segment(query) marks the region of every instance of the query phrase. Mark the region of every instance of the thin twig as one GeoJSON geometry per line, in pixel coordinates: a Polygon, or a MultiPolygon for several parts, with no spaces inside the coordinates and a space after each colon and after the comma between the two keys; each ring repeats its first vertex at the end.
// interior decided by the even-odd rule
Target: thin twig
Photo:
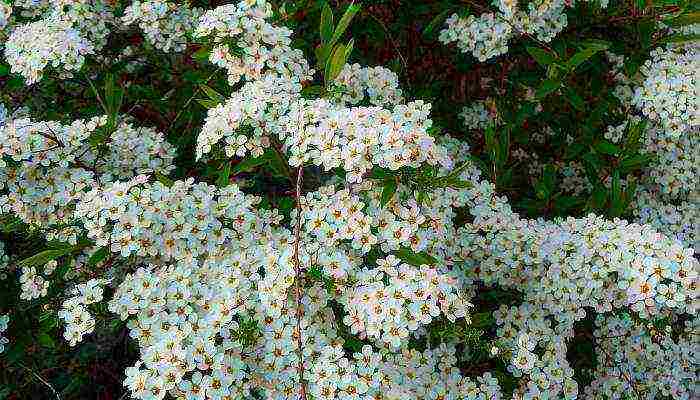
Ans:
{"type": "Polygon", "coordinates": [[[378,18],[375,14],[370,12],[369,14],[371,18],[373,18],[382,28],[384,30],[387,37],[391,43],[399,57],[403,65],[404,75],[408,75],[408,65],[397,44],[386,25],[385,23],[378,18]]]}
{"type": "Polygon", "coordinates": [[[89,84],[97,98],[102,107],[105,112],[105,113],[109,113],[109,111],[101,97],[97,89],[94,85],[92,81],[86,73],[85,76],[89,84]]]}
{"type": "MultiPolygon", "coordinates": [[[[195,91],[194,91],[192,95],[186,102],[175,117],[171,122],[166,130],[169,132],[185,110],[187,109],[189,105],[192,101],[197,95],[201,89],[199,85],[195,91]]],[[[210,75],[204,82],[205,85],[209,83],[209,81],[218,73],[218,69],[210,75]]]]}
{"type": "Polygon", "coordinates": [[[20,362],[21,363],[18,363],[21,367],[28,371],[41,382],[49,388],[53,393],[58,400],[62,400],[59,394],[54,388],[51,384],[44,379],[37,373],[20,362]]]}

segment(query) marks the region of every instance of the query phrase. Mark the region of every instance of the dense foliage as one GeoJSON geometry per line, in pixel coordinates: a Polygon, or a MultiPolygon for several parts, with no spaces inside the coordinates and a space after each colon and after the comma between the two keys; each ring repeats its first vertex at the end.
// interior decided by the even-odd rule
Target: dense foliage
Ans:
{"type": "Polygon", "coordinates": [[[409,1],[240,1],[0,0],[0,399],[386,399],[698,399],[700,374],[700,262],[700,8],[692,1],[659,0],[409,1]]]}

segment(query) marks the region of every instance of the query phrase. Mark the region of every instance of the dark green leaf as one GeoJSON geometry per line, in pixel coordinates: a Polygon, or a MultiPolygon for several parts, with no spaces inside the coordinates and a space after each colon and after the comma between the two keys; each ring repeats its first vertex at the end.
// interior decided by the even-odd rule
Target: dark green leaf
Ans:
{"type": "Polygon", "coordinates": [[[576,69],[577,67],[597,53],[605,50],[609,47],[609,43],[604,42],[600,41],[590,41],[584,44],[584,48],[573,56],[567,61],[566,66],[570,72],[576,69]]]}
{"type": "Polygon", "coordinates": [[[100,263],[101,262],[106,259],[109,254],[109,248],[105,246],[103,246],[94,253],[90,257],[87,262],[88,265],[93,267],[100,263]]]}
{"type": "Polygon", "coordinates": [[[174,182],[173,180],[166,176],[158,172],[154,173],[156,180],[165,186],[169,187],[173,186],[174,182]]]}
{"type": "Polygon", "coordinates": [[[255,168],[260,166],[268,162],[269,158],[268,154],[264,154],[260,156],[255,158],[246,158],[239,162],[232,168],[231,172],[234,176],[241,173],[246,172],[250,172],[255,168]]]}
{"type": "Polygon", "coordinates": [[[207,99],[196,99],[196,101],[206,109],[211,109],[216,107],[220,104],[219,103],[213,100],[207,99]]]}
{"type": "Polygon", "coordinates": [[[321,43],[325,45],[331,40],[333,33],[333,14],[332,10],[328,4],[329,3],[325,3],[321,14],[320,25],[320,29],[321,43]]]}
{"type": "Polygon", "coordinates": [[[600,153],[608,155],[618,155],[621,151],[620,147],[607,140],[602,140],[595,143],[594,148],[600,153]]]}
{"type": "Polygon", "coordinates": [[[431,37],[436,28],[442,25],[443,21],[446,19],[448,14],[452,12],[452,8],[447,8],[434,17],[429,23],[423,31],[423,35],[426,37],[431,37]]]}
{"type": "Polygon", "coordinates": [[[56,343],[55,341],[49,334],[45,333],[40,333],[37,338],[38,343],[42,346],[47,348],[51,348],[52,349],[56,347],[56,343]]]}
{"type": "Polygon", "coordinates": [[[700,41],[700,34],[673,34],[657,40],[657,43],[661,44],[666,43],[680,43],[700,41]]]}
{"type": "Polygon", "coordinates": [[[579,111],[583,110],[585,105],[584,101],[576,92],[572,87],[567,86],[563,89],[567,99],[574,108],[579,111]]]}
{"type": "Polygon", "coordinates": [[[533,57],[538,64],[545,68],[551,64],[555,59],[550,53],[546,51],[536,47],[526,47],[526,51],[533,57]]]}
{"type": "Polygon", "coordinates": [[[229,183],[231,172],[231,163],[229,162],[225,162],[224,166],[220,172],[217,178],[216,185],[219,187],[226,187],[229,183]]]}
{"type": "Polygon", "coordinates": [[[536,92],[536,98],[541,99],[545,98],[545,97],[559,88],[561,84],[560,80],[548,79],[544,81],[539,87],[536,92]]]}
{"type": "Polygon", "coordinates": [[[626,174],[642,168],[650,163],[654,158],[654,156],[650,154],[639,154],[632,156],[623,158],[619,164],[620,172],[626,174]]]}
{"type": "Polygon", "coordinates": [[[344,45],[340,44],[335,47],[335,48],[330,58],[327,62],[326,66],[325,75],[326,82],[329,83],[333,81],[340,73],[345,65],[346,57],[346,49],[344,45]]]}

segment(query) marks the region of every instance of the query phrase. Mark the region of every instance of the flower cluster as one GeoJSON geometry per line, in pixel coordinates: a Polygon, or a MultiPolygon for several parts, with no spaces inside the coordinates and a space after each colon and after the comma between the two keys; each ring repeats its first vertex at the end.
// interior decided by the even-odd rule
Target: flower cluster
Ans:
{"type": "Polygon", "coordinates": [[[675,198],[686,196],[700,185],[700,176],[697,171],[700,166],[700,127],[689,131],[688,135],[679,137],[669,137],[664,129],[651,126],[646,131],[646,141],[643,151],[654,156],[656,160],[646,173],[647,178],[650,183],[658,187],[660,191],[669,196],[675,198]]]}
{"type": "Polygon", "coordinates": [[[5,348],[5,344],[6,345],[9,343],[9,339],[5,338],[7,337],[2,336],[2,332],[3,333],[7,330],[9,321],[9,315],[0,315],[0,354],[4,352],[5,348]]]}
{"type": "Polygon", "coordinates": [[[5,247],[4,243],[0,240],[0,281],[6,279],[7,279],[7,272],[9,265],[10,260],[8,255],[5,252],[5,247]]]}
{"type": "Polygon", "coordinates": [[[700,224],[700,200],[697,193],[687,200],[672,202],[664,201],[664,197],[643,188],[637,192],[633,211],[639,223],[655,227],[659,232],[676,239],[685,246],[694,248],[696,253],[700,253],[700,224]]]}
{"type": "Polygon", "coordinates": [[[290,165],[295,167],[310,162],[327,170],[340,167],[347,171],[347,181],[360,183],[364,174],[374,166],[396,170],[406,166],[417,167],[425,162],[435,165],[446,165],[450,160],[427,132],[433,123],[429,118],[430,105],[421,101],[396,105],[390,110],[378,107],[345,107],[325,99],[309,100],[301,98],[299,84],[284,78],[270,76],[263,79],[245,84],[241,90],[225,103],[210,110],[197,142],[197,156],[208,153],[214,144],[225,138],[225,149],[227,155],[245,156],[249,151],[254,156],[262,154],[264,148],[269,147],[272,139],[282,143],[281,149],[289,154],[290,165]]]}
{"type": "MultiPolygon", "coordinates": [[[[468,160],[469,146],[455,139],[434,137],[430,103],[404,99],[396,75],[384,68],[346,65],[321,99],[302,92],[302,84],[313,75],[301,51],[291,49],[291,31],[271,24],[272,8],[265,0],[246,0],[205,12],[196,22],[195,35],[212,41],[211,62],[226,69],[235,90],[228,100],[210,109],[196,143],[197,159],[216,151],[218,143],[227,157],[262,156],[267,150],[298,170],[294,210],[282,213],[235,185],[169,179],[176,151],[158,131],[102,116],[65,124],[0,113],[0,210],[40,229],[47,239],[86,244],[77,258],[64,261],[69,279],[91,276],[87,282],[74,284],[58,314],[66,328],[64,336],[72,347],[97,328],[96,303],[103,301],[108,283],[115,288],[106,308],[124,321],[139,350],[139,359],[127,369],[124,384],[134,399],[228,400],[235,398],[299,399],[305,390],[317,400],[412,399],[428,400],[504,398],[498,379],[487,372],[473,380],[462,369],[471,354],[461,339],[475,333],[493,359],[498,356],[514,379],[513,399],[617,398],[634,391],[641,398],[696,398],[700,263],[689,246],[697,246],[697,127],[691,123],[683,135],[667,134],[669,127],[657,120],[640,141],[644,152],[660,154],[659,160],[639,177],[643,185],[634,211],[645,225],[593,215],[546,220],[522,218],[468,160]],[[592,386],[580,390],[567,354],[581,320],[597,313],[595,334],[597,362],[592,386]],[[486,314],[494,320],[487,331],[471,325],[473,301],[492,286],[513,294],[515,299],[486,314]],[[108,262],[89,261],[100,250],[108,262]],[[659,332],[658,324],[676,328],[659,332]]],[[[548,42],[566,25],[567,1],[536,1],[519,8],[516,1],[497,1],[498,12],[465,19],[453,16],[441,36],[484,60],[506,51],[508,39],[524,32],[548,42]]],[[[182,50],[200,12],[159,0],[133,2],[122,22],[139,24],[156,47],[168,52],[182,50]]],[[[97,52],[103,27],[89,28],[83,19],[108,9],[82,0],[37,1],[42,22],[57,20],[97,52]]],[[[57,259],[40,266],[20,265],[21,300],[31,300],[46,295],[57,259]]],[[[488,100],[466,107],[463,115],[469,129],[482,129],[501,120],[488,100]]],[[[556,162],[565,192],[584,191],[582,164],[556,162]]],[[[629,125],[611,127],[604,136],[620,144],[629,125]]],[[[542,146],[558,132],[545,126],[532,140],[542,146]]],[[[537,174],[542,165],[533,155],[531,167],[537,174]]],[[[7,316],[0,317],[0,333],[6,329],[7,316]]],[[[48,63],[32,70],[36,79],[48,63]]],[[[0,351],[8,341],[0,336],[0,351]]]]}
{"type": "Polygon", "coordinates": [[[404,102],[402,91],[399,86],[398,78],[396,74],[390,70],[381,66],[373,67],[364,67],[358,64],[346,64],[334,81],[334,84],[339,85],[344,89],[340,99],[346,104],[357,105],[361,102],[366,99],[370,105],[390,107],[404,102]]]}
{"type": "Polygon", "coordinates": [[[284,27],[275,26],[267,21],[272,15],[271,6],[264,0],[251,0],[222,6],[204,13],[199,20],[194,35],[200,38],[211,37],[214,44],[209,59],[212,63],[227,70],[229,84],[234,85],[243,78],[256,80],[269,72],[287,77],[293,77],[302,81],[309,80],[313,73],[301,50],[291,48],[291,31],[284,27]]]}
{"type": "Polygon", "coordinates": [[[484,130],[491,124],[499,124],[500,120],[493,100],[489,99],[481,101],[477,101],[463,108],[459,116],[463,120],[466,127],[471,130],[484,130]]]}
{"type": "Polygon", "coordinates": [[[49,285],[49,281],[45,279],[45,277],[38,273],[35,267],[28,266],[21,269],[21,274],[19,278],[19,281],[21,285],[21,291],[20,298],[23,300],[31,300],[46,296],[49,285]]]}
{"type": "Polygon", "coordinates": [[[87,307],[88,305],[102,301],[103,297],[103,288],[107,281],[103,279],[92,279],[87,282],[77,285],[72,296],[62,304],[62,309],[57,313],[65,325],[64,337],[72,347],[83,339],[84,335],[91,333],[95,327],[95,319],[88,311],[87,307]]]}
{"type": "Polygon", "coordinates": [[[481,62],[506,53],[508,49],[508,43],[511,38],[523,35],[531,35],[544,42],[549,42],[568,25],[566,10],[575,3],[562,0],[540,0],[527,3],[527,7],[521,7],[517,0],[498,0],[493,3],[499,9],[495,12],[485,12],[478,16],[471,15],[463,17],[455,13],[447,19],[446,26],[440,33],[439,40],[446,44],[456,42],[460,50],[465,53],[470,53],[481,62]]]}
{"type": "Polygon", "coordinates": [[[85,120],[78,120],[68,125],[53,121],[36,122],[26,118],[18,118],[8,121],[4,126],[0,126],[0,192],[0,211],[11,212],[20,217],[24,222],[45,228],[54,225],[70,222],[71,214],[76,201],[99,182],[109,182],[115,179],[128,179],[140,173],[166,173],[173,169],[171,163],[174,157],[174,148],[167,143],[162,135],[151,129],[134,127],[125,123],[120,124],[112,134],[105,139],[108,149],[106,153],[96,152],[89,143],[89,138],[106,127],[108,117],[103,116],[85,120]]]}
{"type": "Polygon", "coordinates": [[[4,29],[8,24],[12,14],[12,8],[10,5],[6,4],[3,2],[4,3],[0,3],[0,30],[4,29]]]}
{"type": "Polygon", "coordinates": [[[467,308],[470,304],[465,301],[459,292],[459,281],[454,277],[440,273],[427,265],[417,268],[401,262],[394,255],[384,259],[377,260],[377,268],[359,270],[354,279],[356,281],[341,300],[348,312],[342,321],[348,326],[353,334],[380,340],[395,349],[404,344],[410,333],[416,331],[419,326],[428,324],[442,313],[451,321],[467,316],[467,308]]]}
{"type": "Polygon", "coordinates": [[[223,147],[226,155],[231,158],[235,156],[242,157],[249,154],[255,157],[262,155],[265,149],[270,146],[270,137],[277,134],[277,128],[276,118],[288,110],[290,101],[301,92],[301,85],[295,81],[272,75],[268,75],[262,79],[247,83],[238,91],[233,94],[229,100],[209,110],[203,127],[197,138],[196,155],[198,159],[211,151],[213,146],[223,139],[225,143],[223,147]]]}
{"type": "Polygon", "coordinates": [[[34,9],[43,18],[14,27],[5,45],[4,53],[7,61],[11,66],[11,71],[22,75],[29,85],[40,81],[47,66],[54,69],[62,76],[70,76],[81,68],[87,56],[96,54],[106,43],[106,37],[109,32],[107,27],[113,18],[111,10],[102,3],[83,0],[59,0],[51,3],[51,7],[42,10],[42,6],[34,9]]]}
{"type": "Polygon", "coordinates": [[[504,54],[508,51],[508,40],[513,34],[513,27],[498,15],[493,13],[484,13],[477,17],[470,15],[466,18],[462,18],[457,14],[453,14],[446,22],[446,28],[440,32],[439,40],[446,44],[456,42],[460,50],[465,53],[468,52],[480,61],[483,62],[491,58],[504,54]]]}
{"type": "Polygon", "coordinates": [[[185,50],[188,36],[193,33],[198,19],[203,11],[197,8],[190,8],[186,5],[173,3],[166,0],[148,0],[142,1],[136,0],[127,7],[122,18],[123,23],[128,25],[138,23],[139,28],[143,30],[147,41],[156,48],[165,52],[181,52],[185,50]]]}
{"type": "Polygon", "coordinates": [[[240,241],[241,245],[258,239],[252,232],[264,232],[262,216],[266,216],[271,220],[275,220],[275,214],[258,214],[251,211],[252,206],[259,202],[260,198],[244,195],[235,185],[220,189],[202,183],[194,184],[193,180],[178,181],[169,187],[159,182],[147,183],[147,176],[141,175],[129,181],[117,182],[102,189],[94,189],[84,195],[76,207],[74,215],[83,223],[89,237],[94,239],[97,246],[109,246],[111,251],[127,257],[133,254],[142,257],[161,258],[167,260],[193,260],[205,254],[212,253],[219,247],[233,240],[240,241]]]}
{"type": "Polygon", "coordinates": [[[624,398],[625,394],[633,393],[639,398],[654,398],[667,397],[677,399],[692,399],[698,396],[697,382],[700,378],[700,363],[698,359],[698,348],[700,344],[697,319],[686,322],[683,331],[674,333],[669,330],[661,330],[635,322],[629,314],[616,317],[597,317],[595,335],[597,350],[597,366],[592,384],[586,388],[585,399],[596,399],[604,395],[610,398],[624,398]]]}
{"type": "Polygon", "coordinates": [[[642,85],[636,88],[632,101],[635,106],[641,110],[642,114],[661,126],[665,135],[676,137],[681,135],[698,136],[690,131],[700,128],[700,105],[697,100],[700,94],[697,72],[700,68],[700,56],[697,45],[662,48],[653,51],[649,60],[641,67],[640,72],[644,78],[642,85]]]}
{"type": "Polygon", "coordinates": [[[301,99],[291,103],[289,112],[279,119],[281,129],[279,138],[289,156],[289,164],[295,167],[309,162],[322,167],[327,171],[341,166],[347,173],[346,178],[348,182],[361,182],[364,176],[374,165],[394,171],[404,167],[418,167],[424,163],[435,165],[449,165],[450,159],[427,132],[432,125],[429,116],[431,105],[420,100],[395,106],[391,110],[375,107],[340,107],[324,99],[310,101],[301,99]]]}
{"type": "Polygon", "coordinates": [[[77,71],[81,68],[87,55],[95,52],[93,44],[73,27],[73,22],[57,17],[53,17],[22,25],[13,30],[5,45],[5,56],[7,61],[12,67],[12,72],[20,74],[25,78],[29,85],[42,79],[44,69],[48,66],[65,72],[77,71]]]}

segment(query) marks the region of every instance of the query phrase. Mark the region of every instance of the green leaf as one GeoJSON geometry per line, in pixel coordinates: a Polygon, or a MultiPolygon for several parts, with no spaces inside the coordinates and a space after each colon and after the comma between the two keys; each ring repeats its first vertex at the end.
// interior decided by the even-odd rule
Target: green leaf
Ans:
{"type": "Polygon", "coordinates": [[[332,47],[340,38],[348,28],[351,21],[355,15],[360,10],[360,6],[353,3],[348,6],[348,7],[336,26],[335,30],[329,43],[332,47]]]}
{"type": "Polygon", "coordinates": [[[211,50],[208,46],[201,46],[197,51],[192,54],[192,58],[196,60],[201,62],[207,60],[208,60],[211,50]]]}
{"type": "Polygon", "coordinates": [[[609,43],[602,41],[589,41],[584,44],[584,48],[580,51],[572,56],[566,63],[567,69],[571,72],[584,62],[589,59],[598,52],[603,51],[609,48],[609,43]]]}
{"type": "Polygon", "coordinates": [[[589,152],[583,155],[584,164],[589,179],[592,184],[596,184],[600,181],[599,174],[602,168],[602,161],[599,157],[596,152],[589,152]]]}
{"type": "Polygon", "coordinates": [[[157,181],[164,185],[165,186],[169,187],[173,186],[174,182],[173,180],[166,176],[158,172],[157,171],[154,175],[157,181]]]}
{"type": "Polygon", "coordinates": [[[446,19],[448,14],[452,12],[452,8],[448,8],[443,11],[437,15],[431,20],[423,31],[423,35],[426,37],[431,37],[431,36],[437,27],[442,25],[442,22],[446,19]]]}
{"type": "Polygon", "coordinates": [[[213,100],[207,99],[196,99],[196,101],[206,109],[211,109],[216,107],[220,104],[219,103],[213,100]]]}
{"type": "Polygon", "coordinates": [[[310,85],[305,87],[304,87],[301,92],[302,96],[305,98],[312,98],[321,96],[324,92],[325,91],[325,87],[321,85],[310,85]]]}
{"type": "Polygon", "coordinates": [[[544,81],[539,87],[536,92],[536,98],[540,99],[544,98],[551,93],[560,88],[561,82],[558,80],[552,79],[548,79],[544,81]]]}
{"type": "Polygon", "coordinates": [[[326,67],[325,73],[325,77],[327,84],[333,81],[339,74],[342,70],[345,65],[346,57],[346,49],[344,45],[340,44],[335,47],[335,48],[331,57],[328,61],[326,67]]]}
{"type": "Polygon", "coordinates": [[[50,349],[56,348],[56,343],[55,341],[49,334],[45,333],[40,333],[37,338],[38,343],[42,346],[48,348],[52,348],[50,349]]]}
{"type": "Polygon", "coordinates": [[[661,44],[665,43],[678,43],[691,42],[700,41],[700,34],[674,34],[661,38],[656,42],[661,44]]]}
{"type": "Polygon", "coordinates": [[[286,176],[288,163],[277,151],[269,151],[268,155],[268,159],[269,163],[267,165],[273,176],[278,177],[282,177],[286,176]]]}
{"type": "Polygon", "coordinates": [[[346,63],[349,58],[351,53],[352,53],[354,46],[354,39],[351,39],[345,47],[345,55],[344,53],[345,63],[346,63]]]}
{"type": "Polygon", "coordinates": [[[621,173],[626,174],[642,168],[650,163],[655,157],[650,154],[639,154],[623,158],[620,162],[619,167],[621,173]]]}
{"type": "Polygon", "coordinates": [[[613,172],[611,185],[610,196],[611,205],[610,206],[610,212],[612,216],[620,216],[623,210],[624,206],[619,172],[617,170],[613,172]]]}
{"type": "Polygon", "coordinates": [[[605,139],[594,144],[594,148],[600,153],[608,155],[618,155],[621,151],[620,147],[605,139]]]}
{"type": "Polygon", "coordinates": [[[22,260],[17,263],[17,267],[37,267],[42,266],[51,261],[71,253],[75,248],[71,246],[66,248],[62,249],[45,250],[22,260]]]}
{"type": "Polygon", "coordinates": [[[475,185],[472,182],[468,181],[459,180],[455,180],[448,183],[449,188],[450,187],[457,188],[471,188],[475,185]]]}
{"type": "Polygon", "coordinates": [[[258,157],[252,158],[246,158],[241,161],[234,166],[231,171],[234,176],[244,172],[249,172],[258,167],[267,163],[269,159],[269,155],[267,153],[258,157]]]}
{"type": "Polygon", "coordinates": [[[624,146],[625,152],[629,154],[636,152],[639,148],[640,140],[642,134],[645,130],[648,122],[644,120],[638,123],[628,125],[627,130],[627,139],[624,146]]]}
{"type": "Polygon", "coordinates": [[[424,252],[416,253],[410,248],[406,247],[401,247],[400,249],[394,252],[395,256],[407,264],[419,267],[423,265],[433,265],[437,263],[436,259],[424,252]]]}
{"type": "Polygon", "coordinates": [[[695,11],[687,13],[677,16],[677,17],[664,20],[664,23],[673,27],[680,27],[693,24],[700,23],[700,11],[695,11]]]}
{"type": "Polygon", "coordinates": [[[543,200],[547,200],[551,198],[553,193],[556,179],[556,168],[551,164],[549,164],[544,167],[542,176],[540,180],[536,183],[535,188],[535,193],[538,199],[543,200]]]}
{"type": "Polygon", "coordinates": [[[109,249],[107,246],[103,246],[94,253],[91,256],[86,263],[90,266],[95,266],[101,262],[106,259],[109,254],[109,249]]]}
{"type": "Polygon", "coordinates": [[[216,185],[219,187],[224,187],[228,185],[229,183],[231,171],[231,163],[227,161],[222,169],[219,173],[216,181],[216,185]]]}
{"type": "Polygon", "coordinates": [[[320,25],[320,31],[321,43],[325,45],[331,40],[333,33],[333,14],[332,10],[328,4],[329,3],[325,3],[321,14],[320,25]]]}
{"type": "Polygon", "coordinates": [[[200,84],[199,87],[207,96],[210,100],[214,101],[217,104],[222,103],[225,101],[225,97],[214,89],[209,86],[204,84],[200,84]]]}
{"type": "Polygon", "coordinates": [[[397,183],[395,179],[390,178],[385,180],[381,196],[381,200],[380,202],[383,209],[386,205],[390,202],[397,190],[397,183]]]}
{"type": "Polygon", "coordinates": [[[574,108],[579,111],[583,111],[585,104],[584,100],[580,97],[572,87],[567,86],[563,89],[567,99],[574,108]]]}
{"type": "Polygon", "coordinates": [[[554,62],[555,58],[546,51],[536,47],[526,47],[526,51],[532,56],[539,65],[546,68],[549,65],[554,62]]]}
{"type": "Polygon", "coordinates": [[[591,194],[589,201],[592,208],[598,210],[604,206],[608,196],[607,190],[604,186],[599,184],[595,186],[591,194]]]}

